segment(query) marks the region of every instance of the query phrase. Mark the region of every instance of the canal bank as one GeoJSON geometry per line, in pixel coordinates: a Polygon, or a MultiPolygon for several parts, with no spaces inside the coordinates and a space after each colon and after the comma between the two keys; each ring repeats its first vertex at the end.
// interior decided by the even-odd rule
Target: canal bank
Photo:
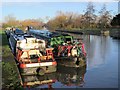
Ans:
{"type": "Polygon", "coordinates": [[[85,30],[62,30],[58,29],[55,31],[62,32],[71,33],[75,34],[79,34],[83,35],[81,34],[88,35],[100,35],[101,34],[101,30],[99,29],[98,29],[94,30],[96,29],[92,30],[87,29],[85,30]]]}
{"type": "Polygon", "coordinates": [[[19,73],[17,69],[16,63],[15,63],[13,54],[12,54],[10,49],[9,46],[8,42],[7,37],[4,31],[1,30],[0,32],[0,36],[2,36],[2,46],[0,46],[0,47],[2,51],[2,63],[1,61],[2,69],[2,89],[21,89],[19,75],[19,73]]]}
{"type": "Polygon", "coordinates": [[[118,28],[112,28],[114,29],[110,29],[110,36],[114,38],[115,39],[120,39],[120,29],[118,28]]]}
{"type": "Polygon", "coordinates": [[[116,39],[120,39],[120,29],[118,28],[112,28],[108,29],[105,30],[103,29],[104,30],[98,29],[92,29],[78,30],[66,30],[58,29],[55,31],[60,32],[64,33],[62,32],[67,33],[77,34],[86,35],[109,35],[114,38],[116,39]]]}

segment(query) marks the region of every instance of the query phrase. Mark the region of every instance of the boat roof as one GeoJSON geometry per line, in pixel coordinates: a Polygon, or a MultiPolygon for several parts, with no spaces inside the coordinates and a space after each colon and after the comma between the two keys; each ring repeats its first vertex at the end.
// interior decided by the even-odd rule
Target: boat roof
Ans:
{"type": "Polygon", "coordinates": [[[11,33],[14,37],[16,40],[23,40],[27,38],[35,38],[33,36],[25,33],[21,30],[20,29],[16,29],[14,32],[13,34],[13,32],[11,33]]]}
{"type": "Polygon", "coordinates": [[[62,36],[71,36],[68,34],[61,33],[55,32],[51,32],[48,30],[30,30],[30,32],[36,34],[36,35],[40,35],[47,38],[50,38],[62,36]]]}

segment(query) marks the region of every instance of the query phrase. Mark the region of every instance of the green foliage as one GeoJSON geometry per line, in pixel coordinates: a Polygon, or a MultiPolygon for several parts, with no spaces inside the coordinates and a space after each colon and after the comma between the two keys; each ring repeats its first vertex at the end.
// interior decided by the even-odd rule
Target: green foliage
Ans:
{"type": "Polygon", "coordinates": [[[15,69],[14,70],[15,66],[13,64],[9,63],[2,62],[2,80],[3,84],[2,82],[2,88],[6,88],[9,89],[7,88],[11,89],[15,89],[20,88],[20,81],[19,81],[17,73],[15,69]]]}
{"type": "Polygon", "coordinates": [[[2,49],[2,53],[3,57],[2,55],[3,60],[5,57],[7,60],[8,56],[10,58],[14,56],[12,55],[10,49],[8,45],[8,41],[4,31],[2,30],[1,34],[2,36],[2,47],[1,45],[2,49]]]}
{"type": "Polygon", "coordinates": [[[0,31],[0,35],[2,35],[2,46],[0,46],[1,49],[2,47],[2,62],[0,62],[0,65],[2,65],[2,88],[6,90],[7,89],[12,89],[12,90],[16,89],[20,89],[21,88],[20,84],[20,80],[18,78],[18,74],[16,64],[14,60],[14,56],[12,54],[8,45],[8,41],[4,31],[0,31]]]}
{"type": "Polygon", "coordinates": [[[114,26],[120,26],[120,14],[119,14],[114,17],[113,18],[111,22],[111,25],[114,26]]]}

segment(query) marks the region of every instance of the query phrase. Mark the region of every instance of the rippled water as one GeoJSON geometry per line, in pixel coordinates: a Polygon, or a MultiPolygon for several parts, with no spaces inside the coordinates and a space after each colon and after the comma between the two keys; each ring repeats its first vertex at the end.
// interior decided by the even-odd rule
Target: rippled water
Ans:
{"type": "Polygon", "coordinates": [[[24,77],[24,81],[38,84],[37,86],[32,86],[35,88],[82,88],[118,88],[118,45],[120,45],[120,41],[118,40],[113,39],[108,36],[107,37],[103,36],[85,35],[83,36],[71,34],[75,37],[80,38],[78,37],[83,37],[84,40],[82,41],[85,43],[85,47],[87,52],[87,67],[81,68],[75,69],[77,68],[71,68],[60,66],[58,66],[58,69],[56,73],[47,74],[44,76],[28,76],[24,77]],[[47,83],[49,84],[44,84],[47,83]]]}

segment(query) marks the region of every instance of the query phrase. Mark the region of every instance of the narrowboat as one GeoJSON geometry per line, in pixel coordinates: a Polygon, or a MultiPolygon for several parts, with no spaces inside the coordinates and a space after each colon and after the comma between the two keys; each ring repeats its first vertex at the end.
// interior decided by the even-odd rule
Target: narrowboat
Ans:
{"type": "Polygon", "coordinates": [[[8,39],[10,36],[10,32],[12,31],[12,27],[7,27],[5,30],[5,32],[7,36],[8,39]]]}
{"type": "Polygon", "coordinates": [[[57,64],[53,56],[53,48],[46,48],[45,43],[45,41],[41,39],[38,39],[34,37],[31,35],[26,34],[21,30],[17,29],[13,31],[10,34],[9,41],[11,49],[15,57],[16,62],[19,67],[20,71],[22,75],[28,75],[35,74],[44,75],[46,73],[55,72],[56,70],[56,66],[57,64]]]}
{"type": "Polygon", "coordinates": [[[48,30],[31,30],[30,28],[29,33],[31,34],[37,38],[42,39],[44,39],[46,43],[47,47],[52,47],[55,49],[53,50],[54,56],[55,58],[58,63],[59,64],[67,66],[71,66],[72,63],[73,67],[80,67],[85,65],[86,63],[86,53],[84,45],[80,39],[79,40],[75,39],[74,38],[73,36],[66,34],[55,32],[51,32],[48,30]]]}

